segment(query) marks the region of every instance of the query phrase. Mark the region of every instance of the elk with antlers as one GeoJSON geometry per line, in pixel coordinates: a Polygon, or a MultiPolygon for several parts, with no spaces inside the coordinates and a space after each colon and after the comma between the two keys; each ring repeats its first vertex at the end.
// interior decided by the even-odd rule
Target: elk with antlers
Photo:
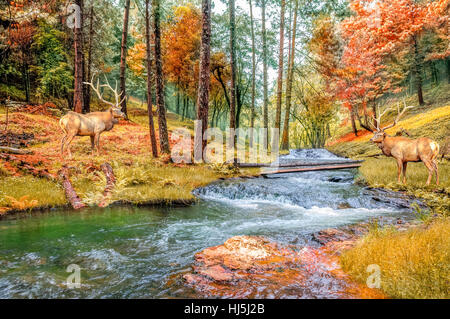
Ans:
{"type": "Polygon", "coordinates": [[[117,119],[121,117],[126,117],[119,107],[119,106],[123,100],[119,101],[120,94],[117,91],[117,80],[115,89],[112,88],[105,76],[106,84],[100,85],[99,80],[97,80],[97,86],[92,85],[94,77],[93,75],[91,82],[83,82],[87,85],[90,85],[102,102],[111,106],[107,111],[101,112],[93,112],[86,114],[81,114],[70,111],[60,119],[59,123],[64,133],[64,135],[61,141],[61,155],[63,155],[65,147],[66,149],[67,147],[69,158],[71,158],[70,144],[75,136],[90,136],[91,141],[92,155],[94,152],[94,148],[96,148],[98,156],[100,147],[99,145],[100,135],[102,132],[111,130],[118,121],[117,119]],[[115,96],[115,103],[112,103],[103,99],[100,91],[100,87],[105,87],[111,90],[115,96]]]}
{"type": "Polygon", "coordinates": [[[373,118],[375,123],[374,130],[374,135],[370,141],[375,142],[382,151],[384,155],[393,157],[396,159],[398,168],[398,182],[401,183],[401,176],[403,171],[403,183],[406,183],[406,171],[408,162],[418,162],[422,161],[425,165],[429,172],[427,183],[428,186],[431,181],[433,173],[436,172],[436,184],[439,185],[439,179],[437,159],[439,152],[439,144],[429,138],[425,137],[414,139],[398,136],[393,137],[388,135],[385,131],[387,129],[395,126],[403,115],[408,109],[413,108],[413,106],[407,106],[404,103],[404,108],[400,112],[400,106],[398,106],[398,114],[393,123],[383,128],[380,127],[381,117],[391,108],[388,108],[381,113],[379,112],[378,118],[373,118]]]}

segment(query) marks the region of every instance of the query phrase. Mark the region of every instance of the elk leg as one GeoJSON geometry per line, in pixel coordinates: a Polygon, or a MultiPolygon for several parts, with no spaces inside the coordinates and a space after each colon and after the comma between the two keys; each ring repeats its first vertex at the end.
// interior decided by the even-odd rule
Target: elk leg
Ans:
{"type": "Polygon", "coordinates": [[[426,185],[429,185],[431,181],[432,177],[433,174],[435,170],[432,163],[428,161],[424,161],[424,163],[427,168],[429,172],[429,175],[427,180],[426,185]]]}
{"type": "Polygon", "coordinates": [[[91,144],[91,151],[92,155],[94,154],[95,142],[94,136],[90,136],[91,144]]]}
{"type": "Polygon", "coordinates": [[[70,144],[74,138],[76,134],[71,134],[73,135],[68,135],[66,142],[66,146],[68,151],[68,156],[71,160],[72,157],[72,154],[70,148],[70,144]]]}
{"type": "Polygon", "coordinates": [[[407,162],[404,162],[403,165],[403,184],[406,184],[406,174],[407,166],[407,162]]]}
{"type": "Polygon", "coordinates": [[[401,160],[397,160],[398,172],[398,183],[401,183],[401,178],[402,170],[403,162],[401,160]]]}
{"type": "Polygon", "coordinates": [[[99,155],[100,151],[99,141],[100,137],[100,133],[98,133],[95,135],[96,147],[97,151],[97,155],[99,155]]]}
{"type": "Polygon", "coordinates": [[[436,185],[439,185],[439,174],[438,165],[435,159],[432,163],[436,174],[436,185]]]}
{"type": "Polygon", "coordinates": [[[67,134],[65,134],[61,140],[61,156],[63,155],[64,149],[64,145],[66,141],[67,137],[67,134]]]}

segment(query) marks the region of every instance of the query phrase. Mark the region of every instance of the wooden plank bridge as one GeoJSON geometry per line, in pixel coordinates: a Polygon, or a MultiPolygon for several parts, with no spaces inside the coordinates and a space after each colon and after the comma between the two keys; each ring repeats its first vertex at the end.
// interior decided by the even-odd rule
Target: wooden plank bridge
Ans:
{"type": "Polygon", "coordinates": [[[346,169],[357,168],[361,166],[363,161],[350,160],[332,161],[328,160],[316,161],[309,161],[301,160],[303,161],[294,160],[292,161],[284,161],[276,164],[270,163],[241,163],[237,165],[240,167],[255,167],[268,168],[260,173],[260,175],[265,176],[265,175],[276,174],[303,172],[314,171],[331,170],[346,169]]]}

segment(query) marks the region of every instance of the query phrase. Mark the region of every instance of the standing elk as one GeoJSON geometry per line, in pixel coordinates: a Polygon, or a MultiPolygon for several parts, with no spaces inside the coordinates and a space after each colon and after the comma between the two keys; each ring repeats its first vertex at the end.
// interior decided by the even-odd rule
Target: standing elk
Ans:
{"type": "Polygon", "coordinates": [[[381,117],[391,108],[388,108],[382,113],[376,118],[374,118],[375,125],[374,136],[369,140],[375,143],[380,148],[384,155],[393,157],[396,159],[398,168],[398,183],[401,183],[401,175],[403,171],[403,183],[406,184],[406,171],[408,162],[423,162],[428,170],[429,174],[426,185],[429,185],[431,181],[433,173],[436,172],[436,184],[439,185],[439,177],[437,159],[439,152],[439,147],[438,143],[429,138],[425,137],[414,139],[398,136],[393,137],[388,135],[385,130],[396,125],[405,111],[414,107],[405,105],[401,113],[398,105],[398,114],[393,123],[383,128],[380,128],[381,117]]]}
{"type": "Polygon", "coordinates": [[[119,107],[123,100],[119,102],[119,98],[120,94],[117,93],[117,81],[115,89],[112,88],[106,78],[106,84],[100,85],[98,79],[96,88],[92,83],[94,76],[90,82],[84,82],[84,84],[91,86],[101,101],[111,106],[107,111],[101,112],[93,112],[86,114],[82,114],[70,111],[60,119],[59,123],[64,133],[64,135],[61,141],[61,155],[63,155],[65,147],[66,149],[67,147],[69,158],[71,158],[70,144],[75,136],[90,136],[92,153],[94,153],[94,147],[99,155],[100,147],[99,142],[101,133],[105,131],[110,131],[118,122],[117,118],[126,117],[119,107]],[[115,104],[104,100],[100,92],[100,87],[105,87],[111,90],[115,96],[115,104]]]}

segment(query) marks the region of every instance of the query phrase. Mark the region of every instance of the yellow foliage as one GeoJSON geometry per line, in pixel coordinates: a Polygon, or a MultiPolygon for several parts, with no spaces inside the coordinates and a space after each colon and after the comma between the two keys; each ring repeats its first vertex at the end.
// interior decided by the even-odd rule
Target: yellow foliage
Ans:
{"type": "Polygon", "coordinates": [[[25,195],[17,199],[11,196],[5,196],[5,198],[9,200],[9,206],[14,209],[20,210],[24,210],[32,208],[38,205],[38,201],[34,199],[29,200],[29,195],[25,195]]]}

